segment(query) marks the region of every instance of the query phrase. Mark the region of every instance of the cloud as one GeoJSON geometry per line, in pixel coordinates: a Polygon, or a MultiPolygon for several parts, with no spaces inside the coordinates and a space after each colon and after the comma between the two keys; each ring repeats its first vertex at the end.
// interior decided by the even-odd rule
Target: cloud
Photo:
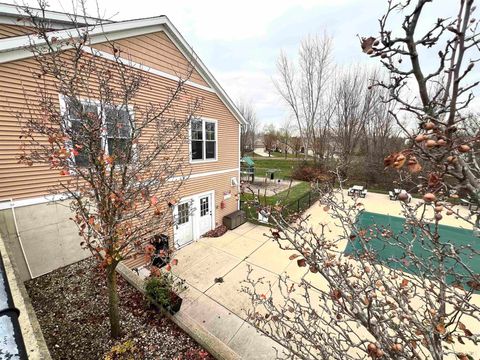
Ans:
{"type": "Polygon", "coordinates": [[[290,0],[263,1],[253,0],[246,0],[239,2],[215,0],[204,0],[202,1],[164,1],[158,2],[160,9],[185,31],[194,33],[196,37],[208,40],[221,40],[226,39],[231,41],[262,37],[268,34],[270,24],[276,19],[287,14],[295,9],[300,9],[306,12],[313,8],[322,7],[327,8],[353,2],[353,0],[338,0],[334,2],[330,0],[298,0],[294,2],[290,0]]]}
{"type": "MultiPolygon", "coordinates": [[[[272,78],[276,72],[275,63],[281,48],[294,57],[301,39],[307,35],[326,31],[334,37],[334,55],[336,63],[347,66],[354,63],[365,63],[373,66],[378,65],[378,61],[373,60],[361,53],[356,35],[373,35],[378,33],[378,19],[384,12],[387,5],[385,0],[295,0],[246,0],[239,2],[220,0],[138,0],[134,2],[122,2],[115,0],[98,0],[100,11],[108,16],[116,14],[115,20],[146,17],[164,14],[170,18],[233,99],[248,99],[255,105],[259,119],[264,123],[281,123],[289,114],[272,83],[272,78]]],[[[439,1],[435,6],[428,4],[425,13],[426,20],[419,25],[422,28],[434,22],[438,16],[448,16],[457,5],[455,1],[439,1]]],[[[62,11],[68,2],[61,0],[51,0],[52,9],[62,11]]],[[[476,100],[470,108],[477,110],[480,108],[480,100],[476,100]]],[[[87,0],[91,9],[97,9],[94,0],[87,0]]],[[[395,22],[400,23],[402,14],[394,14],[395,22]]],[[[15,0],[8,0],[11,4],[15,0]]],[[[29,0],[34,4],[36,0],[29,0]]]]}

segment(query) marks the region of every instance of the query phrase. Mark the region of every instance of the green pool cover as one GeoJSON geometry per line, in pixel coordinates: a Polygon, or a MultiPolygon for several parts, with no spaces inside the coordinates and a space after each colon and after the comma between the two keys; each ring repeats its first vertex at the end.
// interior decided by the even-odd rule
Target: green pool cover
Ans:
{"type": "MultiPolygon", "coordinates": [[[[419,232],[411,228],[411,226],[405,226],[405,219],[400,217],[386,215],[368,212],[362,212],[359,217],[357,223],[360,229],[370,229],[374,223],[379,228],[384,228],[390,230],[394,235],[399,235],[403,243],[411,242],[413,253],[425,261],[425,263],[432,263],[434,258],[429,259],[431,254],[430,250],[431,242],[419,236],[419,232]]],[[[450,244],[454,245],[454,249],[460,249],[460,258],[478,277],[480,274],[480,238],[475,237],[472,230],[465,229],[444,225],[439,225],[440,243],[445,245],[451,248],[450,244]],[[470,245],[473,250],[464,248],[470,245]]],[[[389,266],[393,268],[402,269],[414,274],[418,272],[415,266],[409,266],[409,260],[402,247],[395,245],[395,240],[392,243],[386,242],[382,239],[373,238],[368,243],[368,247],[377,253],[377,257],[389,266]],[[401,260],[399,262],[393,261],[393,259],[401,260]]],[[[361,249],[361,245],[359,241],[349,241],[345,251],[346,255],[354,255],[361,249]]],[[[467,275],[467,271],[453,259],[451,258],[446,261],[447,266],[453,266],[455,272],[461,276],[467,275]]],[[[451,283],[458,279],[451,277],[446,279],[451,283]]],[[[470,278],[470,275],[461,281],[463,283],[470,278]]]]}

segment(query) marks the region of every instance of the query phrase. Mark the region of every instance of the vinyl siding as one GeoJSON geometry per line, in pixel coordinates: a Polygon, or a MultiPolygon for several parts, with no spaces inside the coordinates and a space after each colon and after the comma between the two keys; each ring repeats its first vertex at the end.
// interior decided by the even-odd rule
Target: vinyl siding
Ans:
{"type": "MultiPolygon", "coordinates": [[[[20,125],[16,117],[17,113],[26,113],[26,99],[32,104],[39,100],[36,89],[40,86],[48,90],[59,106],[55,85],[52,79],[39,80],[33,76],[39,67],[33,59],[26,59],[0,65],[0,77],[2,81],[2,92],[0,96],[0,199],[10,198],[19,199],[38,197],[48,194],[51,187],[57,184],[60,178],[57,171],[52,171],[48,166],[36,165],[29,167],[18,163],[18,158],[21,154],[19,137],[21,133],[20,125]]],[[[194,174],[236,168],[240,165],[238,151],[239,131],[238,122],[215,93],[187,85],[185,99],[196,97],[203,98],[202,109],[197,115],[216,119],[218,124],[217,162],[190,164],[185,160],[184,173],[194,174]]],[[[186,68],[186,60],[162,32],[118,41],[119,45],[132,60],[162,71],[174,74],[174,69],[181,70],[186,68]]],[[[176,82],[148,72],[148,86],[140,90],[134,101],[139,107],[167,99],[169,92],[168,88],[175,87],[176,82]]],[[[185,185],[186,189],[193,189],[198,193],[208,191],[216,184],[201,178],[188,180],[185,185]]],[[[174,110],[179,113],[184,113],[188,105],[187,101],[182,101],[174,110]]],[[[188,142],[182,145],[181,157],[188,158],[188,142]]],[[[205,85],[207,84],[197,73],[190,80],[205,85]]],[[[99,49],[107,50],[105,46],[98,45],[99,49]]]]}
{"type": "Polygon", "coordinates": [[[6,38],[25,35],[33,33],[33,32],[32,28],[26,26],[16,25],[4,24],[0,24],[0,39],[2,38],[6,38]]]}
{"type": "MultiPolygon", "coordinates": [[[[181,190],[181,197],[188,197],[208,191],[215,190],[215,198],[213,206],[215,209],[215,226],[221,225],[223,217],[237,210],[237,201],[235,196],[238,192],[238,187],[231,187],[231,177],[238,177],[238,170],[226,173],[202,177],[188,180],[181,190]],[[224,192],[231,192],[231,198],[224,200],[224,192]],[[221,205],[223,200],[225,206],[222,210],[221,205]],[[207,186],[204,184],[210,184],[207,186]]],[[[135,268],[145,264],[145,259],[142,255],[137,257],[128,259],[124,262],[128,267],[135,268]]],[[[173,228],[167,233],[171,240],[173,237],[173,228]]],[[[166,211],[173,211],[172,208],[166,211]]],[[[173,242],[171,242],[171,246],[173,246],[173,242]]]]}
{"type": "MultiPolygon", "coordinates": [[[[125,57],[134,62],[177,76],[185,78],[191,69],[190,63],[180,51],[176,47],[164,32],[158,32],[145,35],[128,38],[115,41],[115,45],[120,51],[120,56],[125,57]]],[[[208,86],[207,82],[195,70],[191,73],[190,80],[201,85],[208,86]]],[[[95,49],[111,53],[112,47],[108,44],[99,44],[92,46],[95,49]]]]}

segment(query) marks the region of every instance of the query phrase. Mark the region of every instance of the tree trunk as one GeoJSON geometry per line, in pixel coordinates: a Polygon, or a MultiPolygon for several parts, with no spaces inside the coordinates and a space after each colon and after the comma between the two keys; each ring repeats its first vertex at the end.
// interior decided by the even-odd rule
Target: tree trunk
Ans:
{"type": "Polygon", "coordinates": [[[112,338],[120,338],[120,329],[119,306],[119,300],[117,288],[117,281],[115,268],[117,264],[107,267],[107,281],[109,300],[109,315],[111,335],[112,338]]]}

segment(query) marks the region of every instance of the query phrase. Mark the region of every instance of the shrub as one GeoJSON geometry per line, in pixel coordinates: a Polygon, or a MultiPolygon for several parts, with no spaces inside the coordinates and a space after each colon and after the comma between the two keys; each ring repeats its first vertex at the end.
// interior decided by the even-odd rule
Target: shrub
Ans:
{"type": "Polygon", "coordinates": [[[132,340],[128,340],[124,342],[116,345],[112,347],[110,351],[106,354],[105,359],[106,360],[134,360],[135,358],[136,348],[132,340]]]}
{"type": "Polygon", "coordinates": [[[150,303],[154,303],[159,305],[165,308],[170,304],[171,294],[173,290],[173,281],[172,277],[168,274],[162,274],[159,276],[153,276],[148,278],[145,282],[145,289],[147,297],[150,303]]]}
{"type": "Polygon", "coordinates": [[[309,182],[318,181],[326,181],[330,179],[330,176],[324,173],[320,168],[305,162],[301,162],[293,169],[292,176],[293,179],[303,181],[309,182]]]}

